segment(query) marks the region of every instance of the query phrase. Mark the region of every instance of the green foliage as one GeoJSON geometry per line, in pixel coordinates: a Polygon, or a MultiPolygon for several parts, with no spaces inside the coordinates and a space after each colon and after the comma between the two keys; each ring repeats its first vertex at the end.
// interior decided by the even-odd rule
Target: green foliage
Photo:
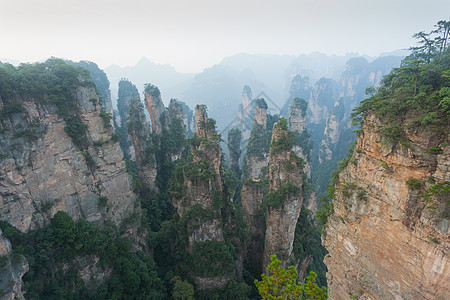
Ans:
{"type": "Polygon", "coordinates": [[[280,128],[280,129],[284,130],[288,130],[288,124],[287,120],[283,117],[279,118],[279,119],[277,123],[280,128]]]}
{"type": "Polygon", "coordinates": [[[393,69],[390,74],[384,77],[377,93],[361,102],[359,107],[355,108],[352,116],[356,122],[362,121],[371,111],[382,119],[397,125],[388,132],[394,139],[402,137],[401,125],[395,122],[401,121],[406,115],[417,116],[415,124],[425,126],[439,126],[447,123],[450,111],[450,89],[450,81],[446,74],[450,67],[450,51],[441,47],[440,52],[436,51],[435,41],[426,39],[428,35],[422,32],[415,35],[421,42],[429,41],[411,49],[413,53],[404,59],[400,68],[393,69]]]}
{"type": "Polygon", "coordinates": [[[301,109],[302,113],[302,117],[306,117],[306,116],[308,105],[307,101],[302,98],[295,97],[293,100],[293,104],[292,105],[293,107],[301,109]]]}
{"type": "Polygon", "coordinates": [[[439,195],[446,195],[450,194],[450,181],[443,181],[445,182],[438,183],[432,186],[429,190],[431,193],[439,195]]]}
{"type": "Polygon", "coordinates": [[[172,295],[175,300],[194,300],[194,287],[189,283],[185,280],[182,281],[180,277],[176,276],[171,280],[175,283],[174,284],[172,292],[172,295]]]}
{"type": "Polygon", "coordinates": [[[30,128],[26,128],[18,130],[14,134],[14,138],[25,138],[28,142],[32,142],[38,139],[38,133],[36,129],[30,128]]]}
{"type": "Polygon", "coordinates": [[[270,190],[269,193],[264,196],[262,205],[264,208],[269,207],[275,208],[276,209],[282,207],[282,206],[287,199],[288,196],[296,195],[299,191],[299,187],[296,186],[291,183],[288,183],[283,185],[277,190],[270,190]]]}
{"type": "Polygon", "coordinates": [[[292,149],[293,145],[293,132],[291,131],[284,131],[280,133],[280,134],[270,145],[270,150],[271,154],[276,154],[281,152],[282,151],[289,151],[292,149]]]}
{"type": "Polygon", "coordinates": [[[295,237],[293,247],[294,254],[297,261],[302,261],[310,255],[313,259],[306,272],[313,271],[318,275],[317,282],[319,285],[326,286],[327,284],[326,276],[327,268],[323,262],[324,257],[328,253],[321,243],[321,239],[320,228],[316,225],[317,223],[313,213],[303,205],[298,219],[295,231],[295,237]]]}
{"type": "Polygon", "coordinates": [[[91,156],[89,152],[86,152],[82,151],[83,156],[85,157],[87,166],[91,167],[95,167],[96,165],[96,163],[92,156],[91,156]]]}
{"type": "Polygon", "coordinates": [[[403,128],[397,124],[394,124],[382,130],[382,134],[392,143],[400,142],[404,145],[406,145],[409,143],[406,137],[406,135],[403,128]]]}
{"type": "Polygon", "coordinates": [[[98,207],[101,208],[102,208],[106,207],[108,202],[108,198],[105,196],[100,196],[99,199],[98,207]]]}
{"type": "Polygon", "coordinates": [[[380,161],[381,166],[384,168],[387,173],[392,173],[392,171],[388,164],[386,162],[382,161],[380,161]]]}
{"type": "Polygon", "coordinates": [[[1,111],[0,110],[0,115],[2,119],[12,114],[19,113],[25,111],[25,109],[22,104],[23,103],[17,102],[13,102],[11,103],[5,103],[1,111]]]}
{"type": "Polygon", "coordinates": [[[112,117],[111,113],[107,113],[105,110],[101,110],[100,114],[99,115],[102,119],[104,128],[106,129],[110,129],[112,128],[111,121],[112,117]]]}
{"type": "Polygon", "coordinates": [[[247,147],[247,155],[255,157],[263,158],[265,154],[269,152],[269,149],[271,137],[271,131],[266,131],[262,125],[255,123],[252,129],[249,141],[247,147]]]}
{"type": "Polygon", "coordinates": [[[296,280],[298,275],[294,266],[290,266],[286,271],[281,265],[281,261],[276,258],[276,255],[272,255],[271,262],[268,268],[269,273],[273,275],[267,276],[266,274],[262,274],[262,281],[255,280],[255,284],[258,289],[262,299],[328,299],[328,295],[325,287],[319,288],[315,282],[317,275],[313,272],[310,273],[305,284],[297,283],[296,280]]]}
{"type": "Polygon", "coordinates": [[[415,190],[419,190],[423,188],[423,182],[422,184],[421,180],[414,178],[410,177],[406,182],[406,183],[410,189],[415,190]]]}
{"type": "Polygon", "coordinates": [[[184,172],[187,178],[188,179],[192,181],[196,179],[204,180],[208,180],[215,175],[215,173],[209,161],[201,160],[200,161],[187,163],[184,167],[184,172]]]}
{"type": "Polygon", "coordinates": [[[192,271],[201,276],[218,276],[233,273],[235,261],[233,254],[233,246],[225,242],[209,241],[204,242],[197,242],[192,253],[192,259],[189,263],[192,271]]]}
{"type": "Polygon", "coordinates": [[[329,216],[334,213],[334,206],[331,200],[326,202],[323,202],[315,212],[317,221],[323,226],[327,223],[328,219],[329,216]]]}
{"type": "Polygon", "coordinates": [[[115,142],[119,141],[122,135],[123,134],[119,131],[117,131],[113,133],[111,139],[111,140],[115,142]]]}
{"type": "Polygon", "coordinates": [[[255,102],[255,106],[257,106],[263,109],[267,110],[268,107],[266,101],[265,102],[264,98],[259,98],[254,100],[255,102]]]}
{"type": "Polygon", "coordinates": [[[87,147],[86,146],[88,142],[86,135],[86,130],[88,126],[82,122],[79,116],[70,116],[65,119],[66,126],[64,128],[67,134],[72,140],[75,145],[82,149],[82,148],[87,147]]]}
{"type": "Polygon", "coordinates": [[[12,242],[14,253],[25,255],[31,270],[23,277],[25,285],[27,298],[38,299],[126,299],[162,298],[166,296],[156,272],[156,267],[151,257],[131,252],[130,241],[119,237],[115,227],[108,225],[102,231],[82,218],[74,222],[68,214],[63,212],[57,212],[48,227],[26,233],[22,233],[15,228],[5,222],[0,221],[0,226],[5,236],[12,242]],[[99,257],[101,266],[113,268],[113,273],[106,282],[93,290],[90,284],[86,286],[78,275],[79,267],[75,258],[92,255],[99,257]]]}
{"type": "Polygon", "coordinates": [[[158,98],[162,95],[161,94],[159,90],[156,86],[149,83],[147,84],[145,84],[145,92],[149,94],[150,95],[155,98],[158,98]]]}

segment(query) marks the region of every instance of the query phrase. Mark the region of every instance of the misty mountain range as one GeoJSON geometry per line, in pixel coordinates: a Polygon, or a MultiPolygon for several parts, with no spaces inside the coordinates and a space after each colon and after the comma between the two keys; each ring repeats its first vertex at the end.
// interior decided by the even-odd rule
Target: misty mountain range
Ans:
{"type": "MultiPolygon", "coordinates": [[[[293,77],[297,75],[309,77],[312,85],[323,76],[338,81],[341,75],[345,70],[345,66],[348,60],[359,56],[358,54],[352,53],[341,56],[335,55],[328,55],[316,52],[297,56],[287,55],[257,54],[250,54],[242,53],[226,57],[219,63],[203,70],[203,72],[197,74],[177,72],[173,66],[156,64],[143,56],[135,66],[122,67],[112,65],[104,69],[111,83],[110,87],[112,96],[113,104],[116,105],[118,83],[121,78],[126,78],[135,84],[141,94],[146,83],[155,84],[160,90],[166,106],[172,97],[184,102],[192,108],[198,103],[207,104],[210,116],[216,119],[219,130],[235,118],[242,100],[242,90],[245,85],[249,85],[255,97],[262,92],[268,95],[277,107],[282,107],[289,95],[289,90],[293,77]]],[[[380,55],[381,56],[398,56],[398,62],[407,52],[402,50],[380,55]]],[[[362,56],[369,63],[377,58],[375,57],[362,56]]]]}

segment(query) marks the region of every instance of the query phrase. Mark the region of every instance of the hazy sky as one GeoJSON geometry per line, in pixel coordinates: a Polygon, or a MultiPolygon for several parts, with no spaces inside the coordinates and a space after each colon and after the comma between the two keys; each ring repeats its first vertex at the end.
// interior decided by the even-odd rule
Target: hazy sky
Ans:
{"type": "Polygon", "coordinates": [[[429,31],[438,20],[450,18],[450,0],[444,0],[230,0],[69,0],[0,0],[0,57],[29,62],[45,59],[52,56],[76,60],[91,60],[104,67],[114,63],[121,66],[134,65],[143,55],[159,64],[169,63],[181,72],[199,72],[204,68],[220,62],[223,57],[242,52],[253,53],[300,54],[318,51],[328,54],[341,54],[356,52],[373,56],[383,52],[407,48],[412,45],[411,34],[420,31],[429,31]]]}

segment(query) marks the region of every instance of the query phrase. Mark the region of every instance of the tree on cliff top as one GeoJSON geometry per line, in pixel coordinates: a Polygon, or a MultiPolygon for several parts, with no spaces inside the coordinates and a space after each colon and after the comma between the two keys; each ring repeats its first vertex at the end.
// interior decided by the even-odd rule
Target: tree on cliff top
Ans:
{"type": "Polygon", "coordinates": [[[313,272],[310,273],[305,284],[297,283],[298,274],[294,266],[290,266],[286,271],[281,265],[281,261],[277,259],[276,255],[272,255],[271,259],[271,263],[268,267],[268,271],[273,275],[269,276],[262,274],[262,281],[255,280],[255,284],[258,288],[259,292],[263,299],[268,299],[272,300],[279,299],[285,300],[302,299],[309,299],[324,300],[329,298],[325,287],[319,288],[315,282],[317,275],[313,272]]]}

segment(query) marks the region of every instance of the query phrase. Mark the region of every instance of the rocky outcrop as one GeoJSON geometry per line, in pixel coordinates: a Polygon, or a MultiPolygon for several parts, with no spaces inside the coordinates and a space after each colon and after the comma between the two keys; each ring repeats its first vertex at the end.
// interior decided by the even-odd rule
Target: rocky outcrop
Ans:
{"type": "Polygon", "coordinates": [[[254,102],[252,98],[252,91],[250,87],[246,85],[243,89],[242,94],[242,103],[239,108],[238,116],[236,122],[231,125],[241,130],[243,139],[245,140],[249,139],[253,124],[254,102]]]}
{"type": "Polygon", "coordinates": [[[119,83],[118,96],[117,105],[119,113],[116,119],[116,123],[118,127],[115,129],[121,133],[120,141],[120,145],[124,153],[125,158],[136,162],[134,148],[131,142],[127,126],[129,121],[130,105],[130,101],[133,99],[137,99],[140,101],[139,93],[135,85],[126,79],[122,79],[119,83]]]}
{"type": "Polygon", "coordinates": [[[17,253],[13,253],[10,241],[6,238],[2,236],[2,232],[0,229],[0,291],[2,291],[1,298],[5,300],[24,299],[23,290],[23,283],[22,278],[25,273],[29,271],[29,266],[27,261],[23,255],[17,253]]]}
{"type": "Polygon", "coordinates": [[[112,129],[107,115],[100,116],[99,100],[94,88],[81,83],[72,93],[71,109],[75,109],[77,117],[66,117],[66,120],[57,113],[58,110],[54,104],[31,97],[17,94],[3,100],[3,105],[11,106],[11,103],[19,103],[22,108],[2,119],[0,149],[2,156],[0,163],[0,219],[7,221],[20,230],[26,231],[44,226],[57,211],[66,211],[74,220],[82,217],[91,222],[101,223],[108,220],[120,226],[124,219],[135,213],[140,213],[139,206],[135,206],[136,197],[132,190],[132,181],[123,161],[123,154],[118,143],[112,139],[112,129]],[[67,135],[72,132],[72,138],[67,135]],[[75,129],[80,132],[74,134],[75,129]],[[75,145],[76,140],[79,146],[75,145]]]}
{"type": "Polygon", "coordinates": [[[152,133],[158,134],[162,134],[164,125],[167,126],[169,122],[166,122],[166,118],[168,118],[168,113],[167,115],[166,110],[162,101],[161,96],[159,89],[155,86],[147,83],[145,90],[145,105],[150,116],[151,122],[152,133]]]}
{"type": "Polygon", "coordinates": [[[326,122],[326,126],[323,135],[321,145],[319,149],[319,156],[318,158],[320,163],[331,160],[336,149],[339,145],[340,138],[341,134],[344,129],[344,103],[337,101],[332,109],[329,114],[326,122]]]}
{"type": "Polygon", "coordinates": [[[247,151],[244,160],[244,177],[253,178],[259,178],[261,175],[261,170],[268,166],[269,156],[269,148],[271,131],[267,129],[267,104],[263,98],[255,100],[255,112],[253,128],[251,133],[249,142],[247,146],[247,151]]]}
{"type": "Polygon", "coordinates": [[[262,98],[255,100],[255,106],[254,119],[256,123],[262,126],[264,130],[266,129],[267,121],[267,105],[264,99],[262,98]]]}
{"type": "Polygon", "coordinates": [[[351,296],[361,299],[447,299],[450,294],[450,275],[448,259],[449,243],[449,229],[448,206],[450,179],[450,131],[448,126],[437,131],[411,126],[407,118],[402,124],[406,131],[407,140],[396,142],[383,135],[383,130],[388,126],[372,115],[368,115],[359,137],[353,154],[347,166],[339,175],[334,202],[334,213],[329,217],[323,237],[323,243],[329,252],[325,259],[329,272],[327,276],[329,293],[332,299],[347,299],[351,296]]]}
{"type": "Polygon", "coordinates": [[[333,104],[338,95],[338,86],[334,80],[325,78],[322,78],[314,84],[314,88],[311,93],[311,96],[309,100],[308,107],[311,112],[308,116],[308,123],[318,124],[322,122],[327,119],[329,109],[333,104]]]}
{"type": "Polygon", "coordinates": [[[198,289],[202,290],[216,288],[223,288],[232,279],[243,276],[236,273],[236,269],[242,271],[242,259],[235,261],[229,256],[235,249],[230,248],[228,243],[235,242],[232,237],[228,242],[225,233],[233,230],[232,220],[228,218],[225,212],[230,212],[232,209],[230,200],[224,190],[222,170],[222,154],[220,146],[219,136],[215,129],[215,121],[208,118],[205,105],[197,105],[195,112],[196,127],[195,134],[191,141],[191,148],[192,160],[176,171],[175,177],[176,181],[173,185],[172,194],[174,206],[183,222],[187,235],[187,249],[192,257],[193,266],[190,270],[190,276],[198,289]]]}
{"type": "Polygon", "coordinates": [[[297,157],[292,151],[292,141],[288,142],[292,137],[291,133],[288,129],[286,120],[282,120],[274,125],[271,144],[269,170],[269,186],[270,190],[265,200],[267,206],[265,239],[263,263],[264,269],[269,265],[271,256],[275,253],[286,265],[292,257],[293,245],[297,221],[301,210],[303,200],[302,195],[303,174],[302,169],[302,164],[297,157]]]}
{"type": "Polygon", "coordinates": [[[139,99],[140,98],[132,98],[129,103],[129,121],[127,125],[128,129],[128,133],[135,153],[136,164],[141,182],[143,185],[150,189],[156,189],[155,183],[157,174],[157,164],[154,152],[152,148],[152,143],[149,124],[146,122],[143,105],[139,99]]]}

